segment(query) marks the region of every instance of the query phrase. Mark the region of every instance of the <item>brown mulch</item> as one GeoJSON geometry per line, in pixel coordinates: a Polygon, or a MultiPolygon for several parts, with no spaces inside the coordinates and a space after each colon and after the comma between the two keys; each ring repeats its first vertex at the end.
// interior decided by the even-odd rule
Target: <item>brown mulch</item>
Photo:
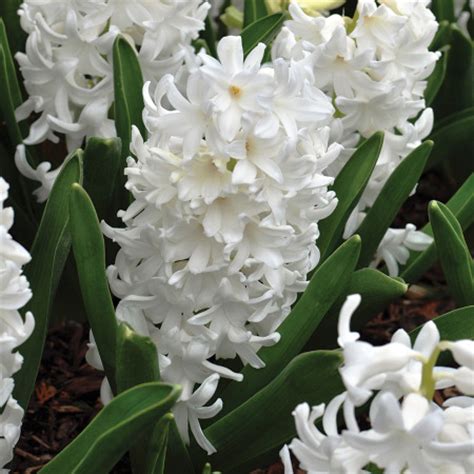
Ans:
{"type": "MultiPolygon", "coordinates": [[[[24,418],[21,438],[15,450],[15,458],[11,465],[12,473],[34,474],[76,437],[87,425],[100,409],[99,390],[102,378],[102,374],[89,366],[84,358],[87,349],[88,329],[85,324],[69,321],[58,325],[50,330],[48,336],[34,394],[24,418]]],[[[384,312],[377,315],[368,323],[362,332],[362,338],[376,344],[385,343],[398,328],[403,328],[408,331],[430,319],[451,310],[454,306],[448,295],[442,273],[437,267],[426,274],[420,284],[412,286],[406,296],[388,307],[384,312]]],[[[445,182],[432,173],[423,179],[418,188],[417,195],[409,199],[397,218],[396,226],[402,226],[407,222],[413,222],[420,228],[427,221],[427,203],[434,198],[445,202],[450,196],[445,182]]],[[[270,466],[254,471],[250,474],[283,474],[283,466],[278,462],[270,466]]],[[[123,460],[112,472],[116,474],[131,473],[127,460],[123,460]]],[[[305,474],[300,469],[297,474],[305,474]]]]}

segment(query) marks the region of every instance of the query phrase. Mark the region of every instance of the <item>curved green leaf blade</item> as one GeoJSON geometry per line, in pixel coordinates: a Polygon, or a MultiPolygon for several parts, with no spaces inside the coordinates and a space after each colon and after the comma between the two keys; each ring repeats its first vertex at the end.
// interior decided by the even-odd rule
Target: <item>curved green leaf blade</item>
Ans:
{"type": "Polygon", "coordinates": [[[71,190],[71,185],[76,182],[82,182],[82,150],[76,150],[65,162],[62,169],[55,182],[46,205],[40,225],[31,250],[32,261],[25,267],[25,274],[29,281],[33,294],[32,298],[25,307],[24,311],[31,311],[35,318],[35,328],[32,335],[19,349],[25,359],[22,368],[15,376],[15,397],[21,406],[26,409],[34,386],[47,332],[49,316],[55,292],[70,249],[71,239],[69,224],[70,215],[67,203],[71,190]]]}
{"type": "Polygon", "coordinates": [[[0,110],[6,124],[10,140],[13,146],[20,144],[23,140],[21,131],[15,116],[15,110],[23,101],[20,89],[18,83],[14,64],[7,37],[5,25],[2,18],[0,18],[0,82],[3,88],[2,100],[0,102],[0,110]]]}
{"type": "Polygon", "coordinates": [[[268,11],[264,0],[244,0],[244,28],[253,23],[261,18],[268,16],[268,11]]]}
{"type": "Polygon", "coordinates": [[[109,472],[135,440],[137,435],[145,428],[149,426],[166,414],[172,407],[180,395],[180,387],[154,382],[135,387],[119,395],[100,411],[94,419],[78,437],[40,471],[43,474],[84,474],[109,472]]]}
{"type": "Polygon", "coordinates": [[[73,250],[77,268],[82,296],[87,315],[107,377],[115,389],[115,380],[117,325],[114,307],[109,289],[105,271],[105,256],[104,241],[93,204],[86,192],[79,184],[75,183],[71,187],[69,202],[70,210],[70,225],[73,250]]]}
{"type": "Polygon", "coordinates": [[[168,436],[168,448],[166,453],[165,470],[165,474],[173,474],[177,473],[188,474],[195,474],[195,470],[187,448],[180,435],[175,422],[170,424],[168,436]]]}
{"type": "Polygon", "coordinates": [[[290,415],[298,404],[304,402],[314,405],[325,403],[344,390],[338,374],[338,368],[342,361],[341,354],[337,351],[319,351],[301,354],[294,359],[269,383],[251,398],[230,413],[207,428],[205,434],[218,451],[210,457],[210,463],[226,474],[249,472],[252,468],[259,467],[259,462],[270,454],[275,456],[282,445],[295,435],[294,418],[290,415]]]}
{"type": "MultiPolygon", "coordinates": [[[[474,306],[468,306],[459,308],[444,314],[432,320],[436,325],[440,333],[441,340],[445,340],[454,341],[462,339],[474,339],[474,306]]],[[[422,328],[424,326],[419,326],[410,333],[410,337],[414,340],[422,328]]]]}
{"type": "MultiPolygon", "coordinates": [[[[117,329],[116,362],[116,372],[115,379],[118,394],[134,386],[148,382],[159,381],[160,377],[158,363],[158,355],[154,343],[147,337],[141,336],[132,329],[126,323],[119,323],[117,329]]],[[[156,433],[157,439],[154,439],[154,429],[152,428],[139,435],[140,439],[131,450],[130,454],[133,472],[138,473],[152,473],[157,460],[147,456],[153,445],[161,442],[163,433],[159,429],[156,433]],[[152,465],[146,465],[150,461],[152,465]]],[[[168,435],[166,430],[166,441],[168,435]]]]}
{"type": "Polygon", "coordinates": [[[112,212],[113,198],[117,182],[113,177],[117,176],[120,168],[121,156],[121,140],[118,138],[107,138],[91,137],[87,141],[84,153],[84,187],[94,204],[99,220],[111,217],[112,212]]]}
{"type": "Polygon", "coordinates": [[[321,323],[304,350],[327,349],[332,349],[337,348],[337,327],[340,309],[347,296],[351,294],[360,294],[362,298],[361,303],[351,318],[351,329],[358,331],[374,316],[379,312],[386,308],[388,304],[401,297],[406,293],[408,286],[400,279],[390,277],[384,273],[371,268],[364,268],[353,273],[347,290],[332,307],[321,323]]]}
{"type": "Polygon", "coordinates": [[[368,210],[367,214],[357,231],[362,241],[361,253],[358,265],[359,268],[368,266],[372,260],[379,245],[384,235],[405,201],[413,190],[418,182],[433,146],[432,142],[426,141],[407,156],[398,166],[393,172],[385,184],[372,207],[368,210]]]}
{"type": "Polygon", "coordinates": [[[321,253],[321,259],[325,260],[339,243],[347,220],[359,200],[366,186],[374,168],[381,150],[383,142],[383,133],[379,132],[360,145],[336,178],[334,183],[331,189],[336,192],[338,200],[338,205],[333,213],[319,224],[320,236],[317,243],[321,253]]]}
{"type": "MultiPolygon", "coordinates": [[[[460,224],[463,230],[467,230],[474,221],[474,174],[472,174],[449,201],[446,205],[454,215],[460,224]]],[[[401,273],[401,277],[406,281],[412,283],[416,282],[426,270],[427,270],[433,265],[437,258],[435,242],[431,246],[422,253],[412,252],[406,265],[401,273]]],[[[433,235],[431,224],[427,224],[422,230],[427,234],[431,236],[433,235]]]]}
{"type": "Polygon", "coordinates": [[[450,210],[444,205],[438,202],[432,201],[429,207],[429,214],[437,249],[437,253],[440,260],[449,289],[458,306],[474,304],[474,282],[472,272],[471,257],[460,225],[450,210]]]}
{"type": "Polygon", "coordinates": [[[434,70],[428,79],[427,86],[424,94],[426,105],[427,107],[431,105],[435,99],[443,84],[446,76],[447,68],[449,59],[450,49],[448,45],[442,53],[442,57],[437,62],[434,70]]]}
{"type": "Polygon", "coordinates": [[[122,157],[124,161],[129,154],[129,149],[131,138],[132,125],[136,125],[144,137],[146,137],[146,130],[143,122],[142,115],[144,105],[142,93],[143,85],[143,79],[141,70],[136,51],[128,41],[122,36],[118,36],[114,42],[113,53],[113,59],[115,106],[115,120],[117,131],[117,135],[122,139],[122,157]]]}
{"type": "Polygon", "coordinates": [[[217,58],[216,40],[216,33],[213,25],[212,20],[208,14],[205,20],[205,29],[201,32],[200,37],[205,41],[207,49],[210,55],[217,58]]]}
{"type": "Polygon", "coordinates": [[[14,51],[24,51],[24,49],[26,38],[26,34],[21,27],[19,16],[17,12],[23,0],[2,0],[0,3],[0,18],[5,21],[7,33],[8,33],[8,39],[11,46],[14,51]]]}
{"type": "Polygon", "coordinates": [[[438,21],[446,20],[451,23],[456,22],[453,0],[433,0],[431,7],[438,21]]]}
{"type": "MultiPolygon", "coordinates": [[[[427,165],[428,170],[444,160],[466,157],[466,163],[468,164],[471,157],[469,151],[471,147],[474,130],[474,107],[468,109],[450,116],[438,124],[433,131],[430,138],[435,144],[434,148],[427,165]]],[[[469,168],[473,169],[472,162],[469,168]]]]}
{"type": "Polygon", "coordinates": [[[474,48],[472,40],[465,35],[459,28],[455,22],[450,25],[449,41],[450,47],[450,53],[445,80],[433,105],[438,117],[444,117],[474,105],[474,96],[472,86],[472,79],[474,72],[474,48]]]}
{"type": "Polygon", "coordinates": [[[270,44],[280,30],[285,20],[285,15],[281,13],[275,13],[275,14],[267,16],[258,20],[244,28],[241,33],[243,48],[245,57],[248,54],[260,43],[270,44]]]}
{"type": "Polygon", "coordinates": [[[157,423],[152,431],[150,441],[143,453],[143,468],[133,468],[133,472],[137,474],[164,474],[165,470],[165,464],[169,433],[171,424],[175,424],[174,417],[171,413],[167,413],[157,423]]]}
{"type": "Polygon", "coordinates": [[[291,312],[278,329],[281,336],[280,341],[273,346],[260,349],[259,355],[266,365],[263,369],[255,369],[247,365],[242,372],[245,379],[241,382],[230,382],[224,391],[222,398],[225,402],[222,415],[228,412],[252,397],[257,391],[272,381],[301,350],[314,332],[324,316],[341,294],[345,292],[358,259],[361,244],[359,236],[354,236],[336,250],[322,265],[317,268],[307,288],[291,312]]]}

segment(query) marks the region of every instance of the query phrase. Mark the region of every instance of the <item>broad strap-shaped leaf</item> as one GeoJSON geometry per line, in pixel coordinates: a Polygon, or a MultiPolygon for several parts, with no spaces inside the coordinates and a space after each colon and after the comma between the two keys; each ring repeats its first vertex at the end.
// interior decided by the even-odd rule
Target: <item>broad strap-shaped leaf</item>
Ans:
{"type": "Polygon", "coordinates": [[[170,413],[166,413],[156,424],[151,434],[151,438],[143,453],[144,457],[143,462],[143,469],[134,467],[134,473],[139,474],[165,474],[165,464],[168,445],[170,426],[175,423],[174,416],[170,413]]]}
{"type": "Polygon", "coordinates": [[[354,208],[357,204],[368,182],[376,163],[382,147],[383,141],[383,133],[378,132],[360,145],[336,178],[332,188],[336,193],[338,200],[338,205],[333,213],[319,224],[320,236],[317,243],[321,253],[322,261],[327,258],[340,242],[346,222],[354,208]]]}
{"type": "Polygon", "coordinates": [[[398,166],[393,172],[383,187],[373,206],[369,209],[366,216],[357,231],[360,236],[362,241],[362,245],[360,257],[358,265],[359,268],[368,266],[372,260],[381,241],[387,230],[392,223],[403,204],[415,187],[422,173],[433,146],[433,142],[427,141],[421,145],[408,155],[398,166]]]}
{"type": "MultiPolygon", "coordinates": [[[[440,333],[440,339],[443,340],[454,341],[464,339],[474,339],[474,306],[471,305],[453,310],[449,312],[437,317],[432,320],[436,325],[440,333]]],[[[410,333],[410,337],[415,340],[423,325],[416,328],[410,333]]]]}
{"type": "Polygon", "coordinates": [[[225,402],[222,415],[228,412],[252,397],[255,393],[274,379],[301,350],[314,332],[323,318],[332,306],[347,289],[353,271],[359,256],[360,246],[360,240],[359,236],[354,236],[336,250],[327,261],[317,268],[307,288],[291,312],[278,329],[281,338],[278,343],[270,347],[262,348],[258,354],[265,363],[264,369],[257,369],[247,366],[241,371],[245,379],[241,382],[230,382],[224,391],[222,397],[225,402]]]}
{"type": "Polygon", "coordinates": [[[84,152],[84,187],[94,204],[99,220],[108,218],[117,212],[118,209],[112,209],[114,192],[116,191],[117,180],[113,178],[118,175],[121,161],[121,140],[118,138],[106,138],[92,137],[88,139],[84,152]]]}
{"type": "Polygon", "coordinates": [[[71,217],[70,222],[70,227],[72,238],[72,243],[82,296],[88,319],[104,368],[107,377],[113,389],[115,387],[115,375],[116,355],[117,325],[114,307],[109,289],[105,271],[105,256],[104,241],[95,210],[91,200],[85,191],[79,184],[75,183],[71,187],[69,203],[71,217]]]}
{"type": "Polygon", "coordinates": [[[328,313],[324,318],[306,346],[304,350],[327,349],[333,349],[337,347],[337,327],[340,310],[347,296],[353,294],[360,294],[362,298],[361,303],[351,318],[351,329],[356,331],[362,329],[367,322],[379,312],[386,308],[388,304],[401,297],[406,293],[408,286],[400,278],[393,278],[380,271],[370,268],[364,268],[353,273],[347,290],[332,307],[328,313]]]}
{"type": "Polygon", "coordinates": [[[427,165],[429,170],[442,161],[455,160],[463,160],[472,171],[471,155],[470,151],[472,143],[472,136],[474,132],[474,108],[472,107],[447,117],[438,123],[431,134],[430,138],[435,144],[434,148],[427,165]]]}
{"type": "Polygon", "coordinates": [[[431,7],[438,21],[446,20],[451,23],[456,22],[454,4],[453,0],[433,0],[431,7]]]}
{"type": "MultiPolygon", "coordinates": [[[[474,174],[472,174],[459,189],[446,205],[454,215],[460,224],[463,230],[467,230],[474,221],[474,174]]],[[[416,252],[412,252],[408,261],[401,273],[401,277],[406,281],[410,283],[416,282],[423,274],[427,270],[433,265],[437,258],[435,242],[427,249],[420,253],[416,252]]],[[[432,237],[433,234],[431,224],[428,224],[421,230],[432,237]]]]}
{"type": "Polygon", "coordinates": [[[172,407],[180,395],[180,389],[176,386],[155,382],[137,386],[119,395],[103,408],[79,436],[41,470],[41,474],[58,474],[62,473],[75,474],[106,473],[110,471],[136,439],[138,434],[164,416],[172,407]]]}
{"type": "Polygon", "coordinates": [[[432,201],[429,207],[429,214],[432,227],[438,255],[450,291],[458,306],[461,306],[474,304],[474,281],[472,273],[471,256],[464,237],[461,226],[452,213],[446,206],[438,202],[432,201]]]}
{"type": "MultiPolygon", "coordinates": [[[[115,379],[118,394],[134,386],[148,382],[159,381],[160,377],[158,363],[158,355],[154,343],[147,337],[141,336],[132,329],[126,323],[119,323],[117,329],[116,362],[116,374],[115,379]]],[[[148,458],[147,454],[152,448],[151,444],[155,443],[159,444],[163,434],[159,430],[157,433],[158,440],[154,439],[154,428],[151,427],[139,435],[139,441],[131,448],[130,452],[132,467],[134,473],[153,473],[154,466],[156,462],[155,457],[148,458]],[[152,463],[151,467],[146,465],[148,461],[152,463]]]]}
{"type": "Polygon", "coordinates": [[[449,39],[450,51],[445,80],[433,104],[434,109],[438,118],[445,117],[474,105],[474,96],[472,86],[472,79],[474,72],[474,48],[472,40],[465,35],[454,22],[450,26],[449,39]]]}
{"type": "Polygon", "coordinates": [[[0,3],[0,18],[5,24],[9,43],[13,51],[24,51],[24,49],[26,38],[26,34],[20,26],[20,18],[17,12],[20,6],[23,2],[23,0],[2,0],[0,3]]]}
{"type": "Polygon", "coordinates": [[[2,99],[0,102],[0,110],[6,124],[11,144],[15,146],[23,142],[22,132],[18,123],[15,117],[15,110],[23,101],[21,93],[18,83],[14,64],[11,51],[8,42],[5,25],[2,18],[0,18],[0,81],[3,90],[2,99]]]}
{"type": "Polygon", "coordinates": [[[273,40],[280,30],[285,20],[285,15],[281,13],[275,13],[275,14],[267,16],[256,21],[244,28],[241,33],[244,55],[248,54],[260,43],[270,44],[273,40]]]}
{"type": "Polygon", "coordinates": [[[32,312],[35,318],[35,328],[32,335],[19,349],[24,358],[23,366],[15,376],[15,397],[23,408],[27,407],[35,382],[42,354],[48,326],[49,316],[57,286],[70,250],[71,238],[69,223],[70,218],[68,203],[72,184],[76,182],[82,182],[82,150],[76,150],[65,162],[62,169],[55,182],[44,210],[40,225],[31,250],[32,261],[25,267],[25,274],[30,283],[33,295],[31,299],[23,310],[32,312]]]}
{"type": "Polygon", "coordinates": [[[338,374],[338,368],[342,361],[341,354],[337,351],[317,351],[299,355],[256,394],[226,416],[216,422],[205,430],[205,435],[217,449],[217,453],[211,456],[210,461],[214,467],[225,473],[233,474],[250,472],[254,468],[261,466],[263,461],[275,456],[282,445],[295,435],[294,417],[290,414],[299,403],[308,402],[311,406],[327,402],[344,390],[338,374]]]}
{"type": "Polygon", "coordinates": [[[435,99],[443,84],[446,76],[447,69],[450,51],[450,47],[448,45],[443,52],[441,57],[438,61],[432,73],[428,79],[427,84],[424,95],[425,101],[427,107],[431,105],[435,99]]]}
{"type": "MultiPolygon", "coordinates": [[[[135,49],[124,37],[119,35],[114,42],[113,53],[114,88],[115,110],[115,122],[117,130],[117,135],[122,139],[122,157],[124,161],[129,154],[129,149],[131,138],[132,125],[136,125],[145,139],[146,131],[143,121],[142,116],[144,105],[142,93],[143,85],[143,78],[140,66],[135,49]]],[[[123,161],[123,168],[126,162],[123,161]]]]}
{"type": "Polygon", "coordinates": [[[168,442],[168,446],[166,454],[165,469],[165,474],[173,474],[177,473],[188,474],[195,474],[195,470],[189,452],[180,435],[175,422],[174,422],[169,425],[168,442]]]}
{"type": "Polygon", "coordinates": [[[451,31],[450,24],[447,20],[439,21],[438,29],[435,35],[429,48],[432,51],[438,51],[444,46],[448,45],[450,41],[451,37],[451,31]]]}
{"type": "Polygon", "coordinates": [[[116,378],[117,392],[120,393],[134,386],[142,383],[160,380],[160,376],[158,364],[158,357],[155,344],[148,337],[142,336],[137,333],[125,323],[119,323],[117,329],[116,360],[116,378]]]}
{"type": "Polygon", "coordinates": [[[268,11],[264,0],[244,0],[244,28],[262,18],[268,16],[268,11]]]}

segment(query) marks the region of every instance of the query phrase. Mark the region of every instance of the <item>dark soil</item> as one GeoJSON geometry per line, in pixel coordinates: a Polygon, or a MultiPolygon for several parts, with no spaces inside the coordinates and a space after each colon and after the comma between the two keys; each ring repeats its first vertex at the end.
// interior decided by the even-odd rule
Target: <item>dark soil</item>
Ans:
{"type": "MultiPolygon", "coordinates": [[[[87,425],[100,409],[99,390],[103,375],[86,364],[84,357],[87,349],[88,331],[87,325],[69,321],[55,326],[49,332],[34,394],[24,418],[22,435],[15,451],[16,455],[11,467],[13,473],[35,473],[75,438],[87,425]]],[[[428,272],[419,284],[411,287],[407,295],[390,306],[382,313],[375,315],[362,332],[362,338],[377,344],[385,343],[399,327],[410,330],[430,319],[451,310],[454,306],[447,292],[444,280],[439,268],[434,268],[428,272]]],[[[435,174],[431,173],[420,182],[416,196],[409,199],[398,216],[396,226],[402,226],[407,222],[413,222],[420,228],[426,223],[427,205],[430,200],[435,198],[444,202],[449,198],[449,191],[445,183],[435,174]]],[[[283,466],[278,462],[270,466],[253,472],[252,474],[283,474],[283,466]]],[[[112,471],[116,474],[131,473],[126,458],[112,471]]]]}

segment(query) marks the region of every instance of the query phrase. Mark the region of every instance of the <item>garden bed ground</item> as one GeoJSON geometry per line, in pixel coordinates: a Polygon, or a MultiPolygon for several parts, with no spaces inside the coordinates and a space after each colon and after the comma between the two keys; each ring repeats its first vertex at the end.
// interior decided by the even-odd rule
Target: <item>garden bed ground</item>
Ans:
{"type": "MultiPolygon", "coordinates": [[[[34,395],[25,416],[21,438],[15,450],[15,457],[11,468],[13,473],[34,474],[77,436],[97,413],[100,409],[99,390],[102,374],[90,367],[85,361],[84,357],[87,349],[88,331],[86,324],[69,321],[55,325],[49,332],[34,395]]],[[[451,310],[454,306],[448,295],[442,273],[436,267],[427,274],[419,285],[411,288],[406,296],[393,304],[384,312],[377,315],[368,323],[363,332],[363,338],[374,343],[385,343],[394,331],[400,327],[410,330],[430,319],[451,310]]],[[[401,226],[411,221],[420,227],[427,221],[427,203],[432,199],[446,201],[449,197],[448,187],[436,174],[432,173],[422,179],[417,194],[407,202],[398,217],[396,225],[401,226]]],[[[251,474],[283,474],[282,464],[276,464],[256,471],[251,474]]],[[[119,474],[130,472],[127,461],[123,460],[112,472],[119,474]]]]}

